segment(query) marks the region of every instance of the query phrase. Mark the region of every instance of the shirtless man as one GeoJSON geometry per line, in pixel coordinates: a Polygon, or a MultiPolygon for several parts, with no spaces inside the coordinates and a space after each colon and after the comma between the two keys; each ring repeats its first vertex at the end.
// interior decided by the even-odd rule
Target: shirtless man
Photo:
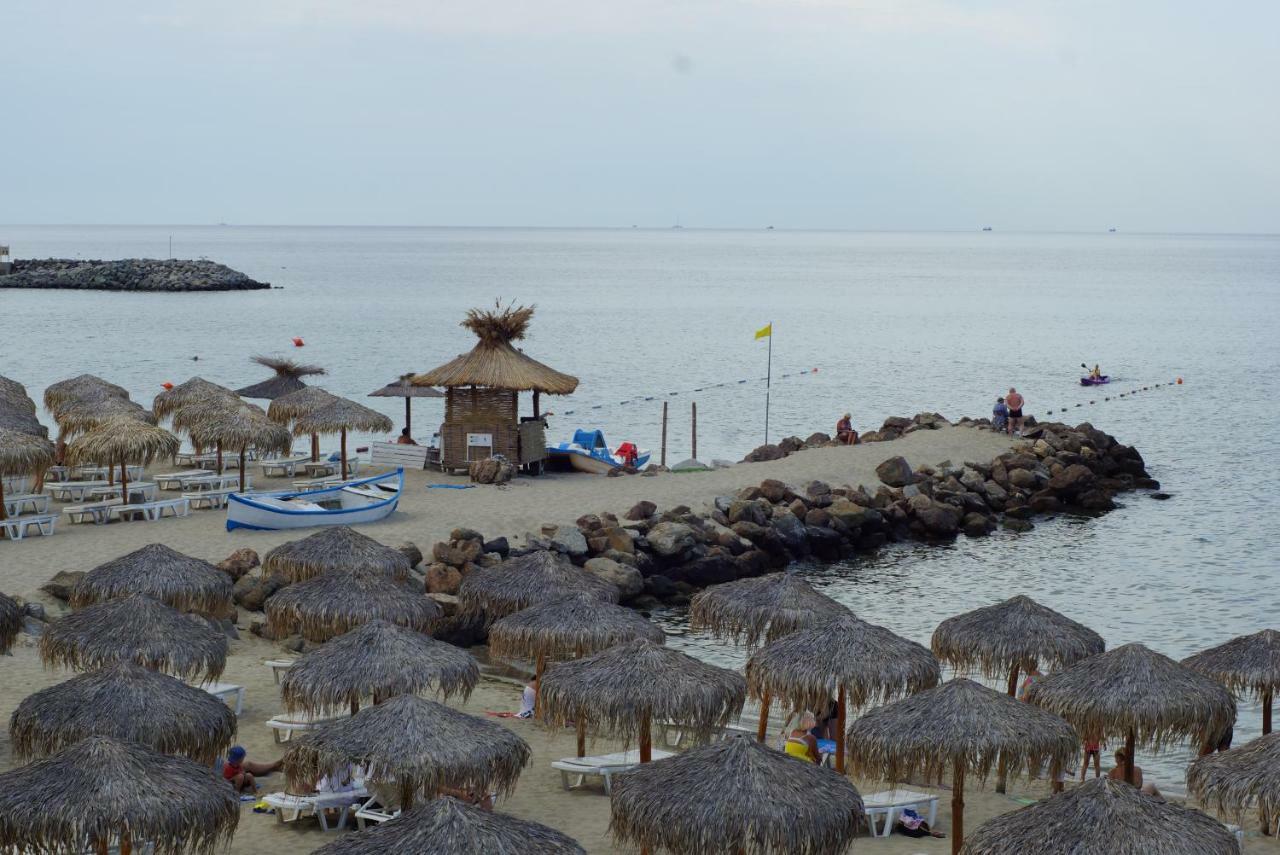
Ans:
{"type": "Polygon", "coordinates": [[[1020,435],[1023,424],[1023,415],[1024,397],[1011,386],[1005,398],[1005,402],[1008,409],[1008,416],[1007,431],[1009,435],[1020,435]]]}
{"type": "MultiPolygon", "coordinates": [[[[1154,783],[1145,781],[1141,767],[1134,765],[1134,783],[1143,793],[1158,798],[1163,797],[1154,783]]],[[[1112,780],[1124,782],[1125,778],[1125,767],[1126,753],[1124,747],[1116,750],[1114,755],[1116,766],[1110,770],[1107,777],[1112,780]]]]}

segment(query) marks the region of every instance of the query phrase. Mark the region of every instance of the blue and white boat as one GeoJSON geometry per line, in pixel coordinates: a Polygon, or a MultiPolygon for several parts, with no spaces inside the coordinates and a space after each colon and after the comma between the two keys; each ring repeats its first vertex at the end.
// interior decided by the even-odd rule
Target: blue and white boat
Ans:
{"type": "Polygon", "coordinates": [[[331,525],[352,525],[379,521],[395,511],[403,488],[403,468],[393,471],[308,492],[288,491],[233,493],[228,496],[226,529],[275,530],[331,525]]]}
{"type": "Polygon", "coordinates": [[[571,441],[546,448],[551,459],[567,461],[576,470],[593,474],[607,474],[610,470],[630,465],[638,469],[644,467],[650,459],[650,451],[637,449],[634,444],[625,442],[611,450],[605,440],[602,431],[578,429],[571,441]]]}

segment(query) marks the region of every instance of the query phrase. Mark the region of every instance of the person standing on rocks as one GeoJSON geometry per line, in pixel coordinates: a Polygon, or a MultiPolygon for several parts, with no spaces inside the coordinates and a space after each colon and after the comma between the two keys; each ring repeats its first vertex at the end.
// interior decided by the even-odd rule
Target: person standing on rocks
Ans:
{"type": "Polygon", "coordinates": [[[1005,402],[1008,409],[1008,419],[1007,430],[1008,434],[1020,436],[1023,424],[1023,407],[1025,402],[1023,397],[1014,387],[1010,387],[1008,394],[1005,398],[1005,402]]]}

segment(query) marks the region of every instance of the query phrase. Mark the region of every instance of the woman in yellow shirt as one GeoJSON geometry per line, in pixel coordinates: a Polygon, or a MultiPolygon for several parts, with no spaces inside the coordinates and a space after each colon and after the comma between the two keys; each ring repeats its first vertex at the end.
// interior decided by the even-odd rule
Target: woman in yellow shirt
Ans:
{"type": "Polygon", "coordinates": [[[784,744],[784,752],[799,759],[814,763],[819,763],[821,758],[817,744],[817,739],[810,731],[816,727],[816,716],[811,711],[804,711],[800,714],[796,729],[791,730],[784,744]]]}

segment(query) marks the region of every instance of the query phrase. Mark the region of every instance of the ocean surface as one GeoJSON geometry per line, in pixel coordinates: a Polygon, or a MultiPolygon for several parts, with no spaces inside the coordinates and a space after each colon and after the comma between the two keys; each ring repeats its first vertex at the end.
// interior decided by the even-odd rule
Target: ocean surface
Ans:
{"type": "MultiPolygon", "coordinates": [[[[1280,377],[1280,236],[953,233],[925,234],[761,231],[364,228],[3,226],[0,235],[18,257],[167,257],[208,257],[278,286],[268,291],[203,294],[144,294],[0,290],[0,373],[22,381],[36,397],[52,381],[88,371],[125,386],[145,405],[165,381],[180,382],[195,374],[236,388],[267,376],[249,356],[280,353],[327,367],[321,385],[403,419],[402,400],[363,397],[404,372],[427,370],[470,348],[475,340],[458,325],[466,309],[502,300],[538,306],[525,352],[582,380],[577,394],[548,401],[553,438],[568,438],[575,427],[602,428],[611,442],[629,440],[658,452],[663,402],[669,406],[668,463],[691,456],[690,404],[698,404],[698,457],[737,459],[764,440],[767,345],[752,333],[774,323],[769,438],[831,430],[845,410],[864,431],[889,416],[936,410],[950,417],[987,415],[997,395],[1016,385],[1036,417],[1090,422],[1138,448],[1172,500],[1126,495],[1121,509],[1100,519],[1058,518],[1021,537],[1002,534],[941,547],[905,545],[840,565],[805,568],[815,584],[863,617],[925,644],[940,619],[1022,592],[1093,627],[1113,646],[1138,640],[1174,658],[1280,623],[1280,491],[1275,482],[1280,451],[1275,424],[1280,377]],[[1079,387],[1080,363],[1099,363],[1115,384],[1099,391],[1079,387]],[[1106,395],[1179,378],[1185,383],[1107,402],[1106,395]]],[[[680,645],[716,662],[741,664],[742,651],[688,632],[681,609],[658,615],[680,645]]],[[[1138,761],[1163,788],[1180,790],[1188,753],[1172,749],[1138,761]]],[[[425,440],[442,417],[442,402],[423,399],[414,403],[414,434],[425,440]]],[[[1260,711],[1245,698],[1236,729],[1237,743],[1259,734],[1260,711]]]]}

